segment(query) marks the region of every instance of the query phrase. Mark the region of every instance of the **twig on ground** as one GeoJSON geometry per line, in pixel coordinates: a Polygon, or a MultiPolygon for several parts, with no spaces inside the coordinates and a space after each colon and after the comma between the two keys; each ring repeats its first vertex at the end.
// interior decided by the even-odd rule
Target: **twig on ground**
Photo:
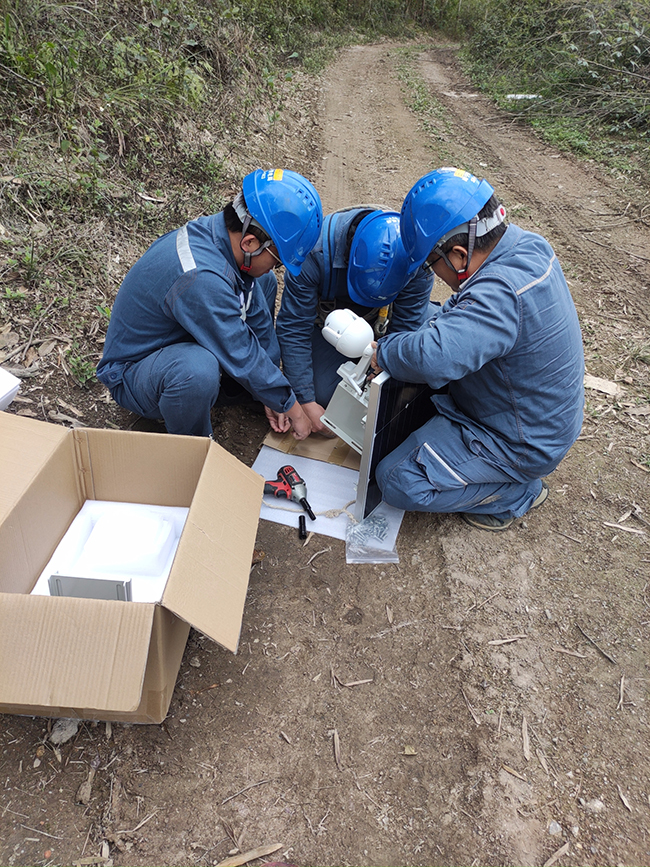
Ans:
{"type": "Polygon", "coordinates": [[[263,785],[269,782],[269,780],[263,780],[256,783],[251,784],[245,787],[241,790],[228,797],[221,802],[221,805],[223,805],[242,794],[250,789],[263,785]]]}
{"type": "Polygon", "coordinates": [[[564,845],[554,852],[548,860],[544,863],[543,867],[551,867],[559,858],[568,853],[570,846],[570,842],[566,842],[564,845]]]}
{"type": "Polygon", "coordinates": [[[484,606],[488,602],[496,596],[499,595],[499,591],[497,591],[488,597],[479,604],[476,603],[466,610],[466,614],[470,613],[474,609],[478,610],[484,606]]]}
{"type": "Polygon", "coordinates": [[[470,703],[464,690],[461,685],[461,692],[468,709],[473,719],[477,726],[480,725],[480,721],[470,703]]]}
{"type": "Polygon", "coordinates": [[[582,628],[577,622],[576,625],[577,627],[582,634],[603,656],[609,661],[613,664],[617,664],[615,659],[600,647],[582,628]]]}

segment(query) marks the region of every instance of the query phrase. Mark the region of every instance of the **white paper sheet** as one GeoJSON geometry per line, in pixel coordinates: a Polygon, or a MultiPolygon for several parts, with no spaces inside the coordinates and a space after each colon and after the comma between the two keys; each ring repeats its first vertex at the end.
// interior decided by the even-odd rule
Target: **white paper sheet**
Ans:
{"type": "Polygon", "coordinates": [[[260,518],[295,527],[297,533],[299,515],[305,515],[307,531],[345,540],[349,517],[346,511],[336,517],[327,517],[323,513],[331,510],[340,511],[347,505],[356,501],[358,478],[358,471],[317,460],[287,454],[263,445],[252,469],[268,480],[274,480],[280,468],[285,465],[292,465],[304,481],[307,489],[307,500],[317,518],[313,522],[299,504],[265,495],[263,499],[260,518]]]}

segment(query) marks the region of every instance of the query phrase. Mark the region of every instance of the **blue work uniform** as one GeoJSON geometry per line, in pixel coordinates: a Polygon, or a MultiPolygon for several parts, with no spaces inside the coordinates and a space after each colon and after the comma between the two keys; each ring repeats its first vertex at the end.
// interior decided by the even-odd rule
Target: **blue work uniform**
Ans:
{"type": "Polygon", "coordinates": [[[235,260],[222,213],[193,220],[156,240],[126,275],[113,305],[103,356],[97,370],[98,379],[105,384],[118,404],[147,418],[162,418],[169,433],[207,436],[211,434],[210,410],[218,398],[222,372],[229,375],[256,399],[277,412],[286,412],[297,398],[279,368],[280,354],[269,307],[273,305],[278,282],[272,272],[254,280],[242,273],[235,260]]]}
{"type": "MultiPolygon", "coordinates": [[[[323,407],[327,406],[340,379],[336,369],[347,360],[322,337],[322,328],[326,314],[337,308],[349,308],[373,324],[379,309],[364,307],[353,302],[348,293],[347,278],[351,226],[362,216],[377,208],[369,206],[341,210],[325,218],[320,238],[306,259],[298,277],[285,272],[285,283],[276,323],[276,330],[281,349],[283,369],[301,404],[315,401],[323,407]]],[[[393,302],[387,333],[416,330],[425,319],[433,280],[423,269],[419,269],[393,302]]]]}
{"type": "Polygon", "coordinates": [[[558,260],[546,239],[511,224],[481,267],[416,333],[390,336],[378,342],[377,364],[396,379],[429,384],[435,390],[447,385],[447,393],[433,394],[434,417],[380,462],[376,478],[386,502],[407,510],[491,514],[503,519],[524,515],[541,491],[541,478],[554,470],[579,435],[583,416],[584,355],[577,313],[558,260]]]}

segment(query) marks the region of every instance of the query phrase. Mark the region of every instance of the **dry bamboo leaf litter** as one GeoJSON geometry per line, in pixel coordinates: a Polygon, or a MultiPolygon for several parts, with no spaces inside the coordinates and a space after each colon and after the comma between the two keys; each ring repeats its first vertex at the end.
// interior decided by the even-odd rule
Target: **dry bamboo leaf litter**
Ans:
{"type": "Polygon", "coordinates": [[[547,775],[550,775],[549,768],[544,753],[537,747],[536,754],[538,759],[542,767],[547,775]]]}
{"type": "Polygon", "coordinates": [[[333,746],[335,761],[337,766],[340,772],[342,770],[341,761],[341,757],[340,740],[338,732],[336,728],[333,731],[333,746]]]}
{"type": "Polygon", "coordinates": [[[643,536],[647,535],[646,531],[635,528],[623,526],[617,523],[609,522],[603,522],[604,526],[616,529],[625,532],[643,536]]]}
{"type": "Polygon", "coordinates": [[[351,688],[357,686],[375,682],[374,679],[370,678],[368,679],[359,680],[355,681],[347,682],[340,684],[344,687],[351,688]]]}
{"type": "Polygon", "coordinates": [[[618,793],[621,800],[624,805],[629,812],[632,812],[632,808],[629,802],[623,792],[621,786],[617,784],[618,793]]]}
{"type": "Polygon", "coordinates": [[[572,656],[578,658],[582,658],[584,659],[589,657],[585,654],[584,654],[564,648],[555,645],[552,649],[555,653],[556,652],[572,656]]]}
{"type": "Polygon", "coordinates": [[[226,859],[218,863],[217,867],[239,867],[249,862],[266,856],[272,854],[282,848],[284,844],[278,843],[259,847],[226,859]]]}
{"type": "Polygon", "coordinates": [[[531,754],[530,751],[530,745],[528,731],[528,726],[527,721],[525,716],[523,716],[522,721],[522,744],[524,757],[526,761],[530,761],[531,754]]]}
{"type": "Polygon", "coordinates": [[[519,640],[528,637],[524,634],[520,634],[518,635],[502,639],[496,639],[488,641],[488,645],[494,646],[498,646],[507,644],[512,643],[519,640]]]}
{"type": "Polygon", "coordinates": [[[522,775],[518,772],[509,766],[502,763],[502,769],[511,775],[525,782],[529,782],[528,781],[525,776],[522,775]]]}

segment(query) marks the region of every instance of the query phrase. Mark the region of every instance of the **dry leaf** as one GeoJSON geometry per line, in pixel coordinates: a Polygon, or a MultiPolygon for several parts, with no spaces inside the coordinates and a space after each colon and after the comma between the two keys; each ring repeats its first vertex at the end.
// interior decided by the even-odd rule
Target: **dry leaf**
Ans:
{"type": "Polygon", "coordinates": [[[625,796],[619,784],[617,784],[617,787],[620,799],[628,811],[632,812],[632,808],[629,802],[625,796]]]}
{"type": "Polygon", "coordinates": [[[518,772],[507,765],[503,764],[502,767],[506,772],[525,782],[528,782],[527,779],[518,772]]]}
{"type": "Polygon", "coordinates": [[[38,351],[38,354],[41,358],[47,355],[56,347],[57,341],[55,340],[50,340],[42,343],[38,351]]]}
{"type": "Polygon", "coordinates": [[[413,756],[417,755],[417,753],[414,747],[407,744],[404,748],[403,755],[408,756],[413,756]]]}
{"type": "Polygon", "coordinates": [[[530,746],[528,732],[528,726],[527,721],[525,716],[523,716],[522,723],[522,737],[523,751],[524,757],[528,762],[530,759],[530,746]]]}
{"type": "Polygon", "coordinates": [[[339,770],[342,770],[341,764],[341,760],[340,741],[338,732],[336,728],[333,731],[333,741],[334,755],[337,766],[339,770]]]}
{"type": "Polygon", "coordinates": [[[492,640],[488,641],[488,645],[498,646],[514,642],[527,637],[526,635],[522,634],[507,638],[492,640]]]}
{"type": "Polygon", "coordinates": [[[218,863],[217,867],[239,867],[251,861],[264,857],[273,853],[282,848],[283,844],[273,844],[259,847],[226,859],[218,863]]]}
{"type": "Polygon", "coordinates": [[[536,750],[536,754],[540,763],[547,775],[549,775],[549,768],[545,757],[543,752],[538,748],[536,750]]]}
{"type": "Polygon", "coordinates": [[[621,394],[623,390],[619,384],[611,381],[585,374],[584,379],[584,387],[601,392],[612,396],[616,396],[621,394]]]}

